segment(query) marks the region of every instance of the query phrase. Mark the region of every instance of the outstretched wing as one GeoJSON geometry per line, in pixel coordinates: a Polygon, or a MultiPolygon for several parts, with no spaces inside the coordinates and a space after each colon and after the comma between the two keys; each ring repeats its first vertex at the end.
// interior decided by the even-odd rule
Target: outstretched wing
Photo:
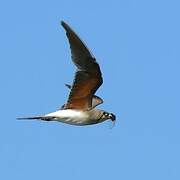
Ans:
{"type": "Polygon", "coordinates": [[[101,73],[100,68],[94,57],[87,47],[83,42],[77,35],[66,23],[62,21],[61,23],[65,30],[66,30],[66,34],[68,38],[70,44],[72,59],[74,63],[77,67],[77,70],[68,100],[64,108],[67,109],[81,109],[86,110],[92,108],[92,98],[95,93],[99,87],[100,87],[103,82],[102,76],[101,73]]]}

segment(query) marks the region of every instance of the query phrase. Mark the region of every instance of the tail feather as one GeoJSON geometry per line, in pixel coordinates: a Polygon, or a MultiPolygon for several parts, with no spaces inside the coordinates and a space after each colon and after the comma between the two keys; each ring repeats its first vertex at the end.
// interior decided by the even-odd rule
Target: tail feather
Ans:
{"type": "Polygon", "coordinates": [[[40,116],[35,116],[33,117],[19,117],[15,119],[20,120],[27,120],[40,119],[44,119],[46,117],[40,116]]]}
{"type": "Polygon", "coordinates": [[[15,119],[20,120],[32,120],[36,119],[39,120],[50,121],[56,118],[57,117],[49,116],[35,116],[33,117],[20,117],[15,119]]]}

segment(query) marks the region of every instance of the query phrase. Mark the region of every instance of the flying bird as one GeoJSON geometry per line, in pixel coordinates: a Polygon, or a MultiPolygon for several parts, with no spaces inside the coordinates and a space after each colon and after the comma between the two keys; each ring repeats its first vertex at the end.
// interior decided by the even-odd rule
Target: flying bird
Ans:
{"type": "Polygon", "coordinates": [[[96,60],[94,56],[90,51],[82,40],[78,36],[68,24],[61,20],[61,24],[65,30],[70,45],[72,60],[77,68],[72,86],[67,84],[66,85],[70,90],[69,96],[67,102],[60,108],[57,111],[43,115],[31,117],[22,117],[16,119],[27,119],[31,120],[34,119],[48,121],[56,121],[65,123],[73,125],[77,125],[81,126],[86,125],[97,124],[109,119],[115,122],[116,117],[113,113],[109,113],[103,110],[97,109],[96,106],[103,103],[103,100],[99,97],[95,95],[98,88],[102,85],[103,81],[102,74],[99,65],[96,60]]]}

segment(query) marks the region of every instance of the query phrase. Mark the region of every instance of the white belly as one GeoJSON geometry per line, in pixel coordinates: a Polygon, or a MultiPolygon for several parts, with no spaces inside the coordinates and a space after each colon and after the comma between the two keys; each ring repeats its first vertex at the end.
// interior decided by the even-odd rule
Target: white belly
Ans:
{"type": "Polygon", "coordinates": [[[92,124],[89,121],[89,117],[87,113],[81,111],[68,109],[66,110],[59,110],[55,112],[50,113],[44,116],[54,117],[53,120],[63,122],[68,124],[79,125],[83,125],[92,124]]]}

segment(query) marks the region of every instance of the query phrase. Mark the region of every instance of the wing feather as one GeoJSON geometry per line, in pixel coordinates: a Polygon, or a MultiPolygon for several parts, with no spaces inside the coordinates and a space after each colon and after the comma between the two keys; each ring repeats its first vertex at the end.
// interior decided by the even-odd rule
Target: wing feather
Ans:
{"type": "Polygon", "coordinates": [[[66,34],[68,38],[70,45],[72,57],[72,59],[74,63],[77,67],[77,71],[75,75],[74,81],[70,92],[68,100],[64,108],[67,109],[88,109],[92,108],[92,100],[93,96],[97,90],[101,85],[103,82],[101,71],[99,66],[95,58],[89,50],[85,44],[78,36],[66,23],[62,21],[62,25],[66,31],[66,34]]]}

